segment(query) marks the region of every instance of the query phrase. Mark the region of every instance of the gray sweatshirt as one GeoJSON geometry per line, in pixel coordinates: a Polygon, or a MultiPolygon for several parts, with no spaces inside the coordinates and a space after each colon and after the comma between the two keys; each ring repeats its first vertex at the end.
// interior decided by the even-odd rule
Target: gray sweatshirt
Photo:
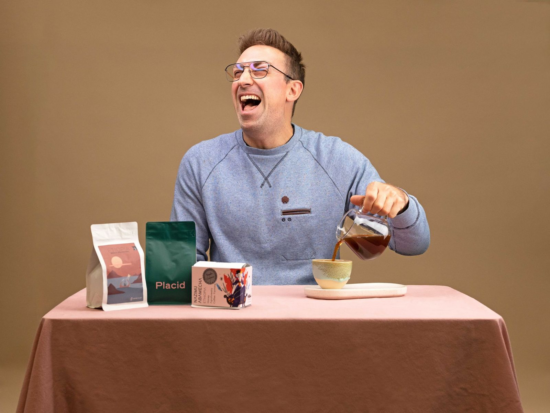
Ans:
{"type": "MultiPolygon", "coordinates": [[[[206,252],[210,246],[211,261],[228,262],[247,262],[253,266],[253,283],[257,285],[274,284],[315,284],[311,269],[311,258],[331,258],[336,241],[336,227],[343,215],[352,205],[349,200],[352,195],[364,195],[368,184],[373,181],[384,182],[368,159],[350,145],[335,137],[327,137],[320,133],[303,129],[294,124],[294,135],[284,146],[266,150],[246,146],[240,130],[202,142],[190,148],[181,161],[178,173],[171,216],[171,221],[195,221],[197,233],[197,260],[207,260],[206,252]]],[[[425,213],[415,196],[409,195],[409,208],[392,220],[391,249],[402,255],[420,255],[429,247],[430,235],[425,213]]]]}

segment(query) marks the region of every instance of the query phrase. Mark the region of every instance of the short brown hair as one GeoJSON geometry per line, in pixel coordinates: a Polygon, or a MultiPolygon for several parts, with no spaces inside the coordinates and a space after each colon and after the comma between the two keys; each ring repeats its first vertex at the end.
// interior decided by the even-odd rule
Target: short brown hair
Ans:
{"type": "MultiPolygon", "coordinates": [[[[305,87],[305,66],[302,60],[302,56],[293,45],[274,29],[255,29],[249,31],[241,36],[238,41],[239,49],[241,54],[247,49],[256,45],[263,45],[272,47],[277,49],[284,53],[288,59],[288,65],[289,75],[295,80],[300,80],[305,87]]],[[[297,102],[295,100],[293,110],[293,114],[297,102]]],[[[289,78],[285,78],[288,82],[289,78]]]]}

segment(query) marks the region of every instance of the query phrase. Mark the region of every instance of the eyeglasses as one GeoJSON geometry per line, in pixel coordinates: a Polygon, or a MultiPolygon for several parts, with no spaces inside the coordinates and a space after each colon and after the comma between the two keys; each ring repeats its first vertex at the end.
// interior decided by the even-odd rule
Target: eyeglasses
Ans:
{"type": "Polygon", "coordinates": [[[249,67],[249,72],[252,78],[257,79],[261,79],[266,77],[268,73],[270,67],[273,68],[281,73],[285,76],[292,80],[296,80],[294,79],[271,64],[267,62],[263,61],[255,61],[257,62],[240,63],[236,63],[228,65],[225,69],[228,81],[233,82],[238,81],[244,72],[245,68],[249,67]]]}

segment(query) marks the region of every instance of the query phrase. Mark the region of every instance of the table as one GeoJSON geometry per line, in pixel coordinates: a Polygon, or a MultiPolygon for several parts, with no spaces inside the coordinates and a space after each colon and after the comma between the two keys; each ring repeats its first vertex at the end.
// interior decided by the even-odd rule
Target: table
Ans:
{"type": "Polygon", "coordinates": [[[240,310],[199,309],[188,306],[151,306],[147,308],[107,312],[85,308],[85,290],[70,297],[44,316],[39,327],[22,390],[17,412],[87,412],[302,412],[499,412],[522,412],[509,339],[504,321],[500,316],[477,301],[451,288],[442,286],[410,286],[405,297],[330,301],[306,298],[302,286],[253,286],[253,306],[240,310]]]}

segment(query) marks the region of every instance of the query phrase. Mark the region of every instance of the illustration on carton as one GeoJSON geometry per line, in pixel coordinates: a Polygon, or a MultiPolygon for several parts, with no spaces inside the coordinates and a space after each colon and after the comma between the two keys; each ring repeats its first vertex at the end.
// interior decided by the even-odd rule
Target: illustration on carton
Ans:
{"type": "Polygon", "coordinates": [[[245,263],[228,263],[206,262],[197,262],[192,269],[192,279],[193,291],[192,306],[208,307],[231,308],[235,309],[245,307],[251,305],[252,289],[252,267],[245,263]]]}

